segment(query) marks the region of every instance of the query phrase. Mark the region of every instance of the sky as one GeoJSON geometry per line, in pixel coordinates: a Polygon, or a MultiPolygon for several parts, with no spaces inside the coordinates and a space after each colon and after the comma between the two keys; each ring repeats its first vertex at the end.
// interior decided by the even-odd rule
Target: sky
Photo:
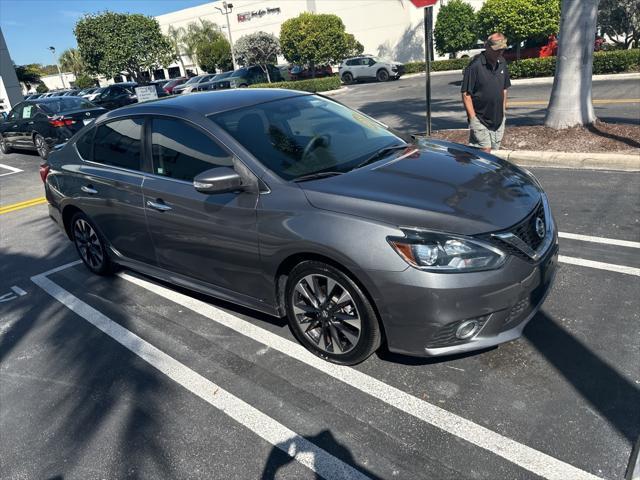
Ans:
{"type": "Polygon", "coordinates": [[[54,59],[47,47],[54,46],[57,56],[68,48],[77,46],[73,32],[76,21],[85,13],[95,13],[107,10],[119,12],[139,13],[154,16],[198,5],[209,3],[205,0],[0,0],[0,27],[4,35],[12,60],[18,65],[33,63],[52,64],[54,59]]]}

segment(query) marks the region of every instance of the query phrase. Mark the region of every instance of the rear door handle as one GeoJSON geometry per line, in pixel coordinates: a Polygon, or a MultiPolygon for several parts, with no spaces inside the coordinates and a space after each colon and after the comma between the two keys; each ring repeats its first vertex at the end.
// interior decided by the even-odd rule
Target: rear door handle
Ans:
{"type": "Polygon", "coordinates": [[[151,208],[152,208],[161,212],[172,210],[172,207],[169,206],[162,202],[156,202],[149,200],[147,200],[146,205],[151,208]]]}
{"type": "Polygon", "coordinates": [[[98,193],[98,191],[91,186],[90,185],[88,186],[82,186],[81,189],[84,192],[93,195],[98,193]]]}

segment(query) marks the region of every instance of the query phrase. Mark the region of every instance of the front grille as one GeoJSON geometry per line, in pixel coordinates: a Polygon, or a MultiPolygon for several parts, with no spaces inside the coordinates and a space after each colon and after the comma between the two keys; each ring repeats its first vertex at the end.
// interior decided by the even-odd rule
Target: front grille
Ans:
{"type": "MultiPolygon", "coordinates": [[[[546,230],[547,222],[545,215],[544,205],[541,201],[528,216],[511,228],[499,233],[511,233],[519,238],[529,247],[535,252],[545,239],[539,237],[536,231],[536,220],[539,216],[544,223],[546,230]]],[[[528,255],[518,248],[501,239],[490,234],[482,237],[487,241],[495,245],[503,251],[508,254],[514,255],[530,262],[534,262],[528,255]]]]}
{"type": "Polygon", "coordinates": [[[399,75],[403,75],[405,72],[405,66],[403,65],[398,65],[397,68],[397,72],[399,75]]]}
{"type": "MultiPolygon", "coordinates": [[[[441,327],[432,337],[427,344],[427,348],[432,348],[452,346],[462,344],[467,342],[471,339],[458,339],[455,335],[456,332],[461,323],[466,320],[461,320],[463,321],[454,322],[441,327]]],[[[488,317],[475,318],[479,325],[478,332],[482,329],[488,317]]]]}

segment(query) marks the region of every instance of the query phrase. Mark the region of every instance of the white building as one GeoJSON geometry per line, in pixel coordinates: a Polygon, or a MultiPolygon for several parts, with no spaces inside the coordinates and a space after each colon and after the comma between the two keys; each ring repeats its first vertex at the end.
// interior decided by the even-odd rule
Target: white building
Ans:
{"type": "MultiPolygon", "coordinates": [[[[345,25],[347,32],[353,34],[357,40],[363,44],[365,53],[377,55],[404,62],[424,59],[424,46],[423,9],[415,8],[409,0],[226,0],[234,6],[229,18],[232,40],[236,40],[246,34],[262,31],[279,36],[281,24],[286,20],[296,17],[303,12],[307,12],[338,15],[345,25]]],[[[222,28],[224,33],[228,35],[225,17],[214,7],[222,7],[222,1],[219,0],[202,5],[176,11],[156,17],[164,34],[170,27],[179,28],[202,19],[210,20],[222,28]]],[[[155,79],[162,75],[168,78],[186,74],[179,63],[174,63],[168,69],[154,72],[155,79]]],[[[185,68],[195,73],[200,71],[189,57],[182,55],[185,68]]],[[[477,10],[482,6],[483,0],[466,0],[477,10]]],[[[443,0],[438,0],[434,8],[434,18],[437,14],[443,0]]]]}

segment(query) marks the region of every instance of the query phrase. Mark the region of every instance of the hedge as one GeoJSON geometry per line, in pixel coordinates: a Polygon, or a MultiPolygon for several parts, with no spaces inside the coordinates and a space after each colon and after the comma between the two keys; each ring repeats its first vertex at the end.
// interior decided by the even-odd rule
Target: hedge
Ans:
{"type": "MultiPolygon", "coordinates": [[[[593,74],[606,74],[640,70],[640,49],[632,49],[628,50],[618,50],[594,52],[593,69],[593,74]]],[[[524,59],[517,62],[510,62],[509,69],[511,78],[527,78],[553,76],[555,71],[556,57],[551,57],[524,59]]],[[[462,57],[461,59],[442,60],[432,62],[432,71],[463,70],[471,59],[462,57]]],[[[405,64],[406,73],[425,72],[425,62],[410,62],[405,64]]]]}
{"type": "Polygon", "coordinates": [[[310,92],[320,92],[338,89],[342,86],[338,76],[330,76],[330,77],[293,81],[285,81],[270,83],[263,83],[250,85],[250,88],[278,88],[298,90],[310,92]]]}

